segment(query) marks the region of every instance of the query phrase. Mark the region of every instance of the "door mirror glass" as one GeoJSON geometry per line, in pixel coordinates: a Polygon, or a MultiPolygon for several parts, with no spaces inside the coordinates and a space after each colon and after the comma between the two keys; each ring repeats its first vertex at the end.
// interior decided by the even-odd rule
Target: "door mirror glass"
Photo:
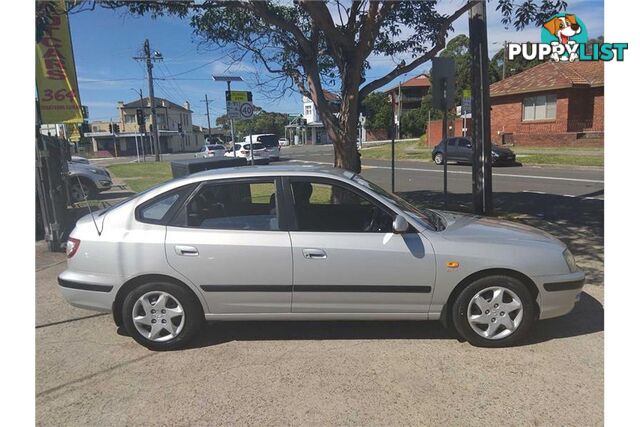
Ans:
{"type": "Polygon", "coordinates": [[[394,220],[393,223],[393,229],[394,233],[402,233],[406,232],[409,226],[409,225],[405,217],[401,215],[397,215],[394,220]]]}

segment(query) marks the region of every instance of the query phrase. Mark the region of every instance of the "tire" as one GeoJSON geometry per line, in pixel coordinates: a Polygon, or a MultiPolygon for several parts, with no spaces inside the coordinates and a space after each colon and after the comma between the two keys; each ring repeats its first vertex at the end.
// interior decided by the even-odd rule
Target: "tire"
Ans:
{"type": "Polygon", "coordinates": [[[444,158],[442,153],[437,153],[434,157],[434,161],[436,165],[442,165],[444,162],[444,158]]]}
{"type": "Polygon", "coordinates": [[[453,323],[457,332],[472,345],[480,347],[507,347],[516,343],[528,333],[536,318],[536,307],[535,302],[528,288],[520,281],[512,277],[503,275],[492,275],[475,280],[461,291],[453,303],[452,308],[453,323]],[[502,288],[502,299],[496,292],[502,288]],[[491,301],[491,297],[501,298],[495,302],[491,301]],[[516,308],[519,300],[520,309],[516,308]]]}
{"type": "Polygon", "coordinates": [[[77,203],[82,201],[86,199],[87,200],[91,200],[96,198],[97,192],[97,188],[93,185],[82,179],[79,180],[75,177],[71,177],[71,183],[69,187],[69,191],[72,203],[77,203]]]}
{"type": "Polygon", "coordinates": [[[185,346],[198,332],[204,320],[204,316],[201,304],[192,293],[180,286],[170,282],[157,281],[143,284],[135,288],[127,294],[122,305],[122,315],[123,323],[128,333],[140,344],[151,350],[159,351],[180,349],[185,346]],[[136,314],[138,320],[134,320],[134,309],[136,314]],[[155,338],[151,338],[151,333],[156,334],[155,338]],[[156,304],[162,304],[159,309],[156,304]],[[159,302],[161,295],[163,299],[159,302]]]}

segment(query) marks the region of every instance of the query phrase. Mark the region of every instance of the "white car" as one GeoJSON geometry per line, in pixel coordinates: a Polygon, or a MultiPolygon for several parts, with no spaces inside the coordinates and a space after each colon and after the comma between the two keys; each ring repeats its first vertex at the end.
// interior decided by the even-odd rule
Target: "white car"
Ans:
{"type": "MultiPolygon", "coordinates": [[[[235,157],[241,157],[245,158],[249,161],[251,161],[251,150],[250,143],[235,143],[235,157]]],[[[269,154],[262,143],[253,142],[253,158],[256,159],[270,158],[269,154]]],[[[233,149],[223,154],[227,157],[234,157],[233,149]]]]}
{"type": "Polygon", "coordinates": [[[201,158],[224,157],[226,149],[223,145],[219,144],[205,144],[198,153],[195,154],[195,157],[201,158]]]}
{"type": "Polygon", "coordinates": [[[279,144],[279,146],[289,146],[290,144],[288,140],[289,139],[282,137],[284,138],[279,138],[278,142],[279,144]]]}
{"type": "Polygon", "coordinates": [[[254,145],[257,142],[263,144],[271,160],[279,160],[280,156],[280,149],[279,142],[275,134],[253,134],[255,135],[246,136],[244,140],[245,144],[253,141],[254,145]]]}

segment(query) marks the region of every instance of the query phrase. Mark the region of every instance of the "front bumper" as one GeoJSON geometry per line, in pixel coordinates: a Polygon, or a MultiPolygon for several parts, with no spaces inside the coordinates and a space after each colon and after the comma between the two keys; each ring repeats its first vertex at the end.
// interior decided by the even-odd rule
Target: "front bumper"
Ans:
{"type": "Polygon", "coordinates": [[[567,314],[573,309],[580,298],[584,284],[585,276],[584,272],[580,271],[574,273],[561,275],[547,276],[539,276],[533,278],[540,292],[540,314],[539,319],[546,319],[561,316],[567,314]]]}
{"type": "Polygon", "coordinates": [[[58,276],[58,284],[62,294],[66,301],[75,307],[103,312],[110,312],[115,298],[116,292],[114,284],[111,278],[80,273],[68,270],[66,270],[58,276]]]}

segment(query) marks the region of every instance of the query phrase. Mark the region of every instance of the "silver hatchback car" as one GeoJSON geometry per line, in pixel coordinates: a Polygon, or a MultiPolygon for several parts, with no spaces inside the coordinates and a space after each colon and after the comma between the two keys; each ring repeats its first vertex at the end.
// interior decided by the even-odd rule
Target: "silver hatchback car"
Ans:
{"type": "Polygon", "coordinates": [[[110,208],[79,220],[67,244],[68,268],[58,278],[63,296],[74,306],[113,313],[114,319],[139,343],[156,350],[179,348],[195,335],[204,320],[442,320],[473,345],[492,347],[511,345],[527,334],[535,320],[561,316],[572,310],[581,293],[584,277],[566,246],[545,232],[523,225],[492,219],[431,210],[419,211],[405,201],[348,171],[310,166],[267,166],[219,169],[169,181],[110,208]]]}

